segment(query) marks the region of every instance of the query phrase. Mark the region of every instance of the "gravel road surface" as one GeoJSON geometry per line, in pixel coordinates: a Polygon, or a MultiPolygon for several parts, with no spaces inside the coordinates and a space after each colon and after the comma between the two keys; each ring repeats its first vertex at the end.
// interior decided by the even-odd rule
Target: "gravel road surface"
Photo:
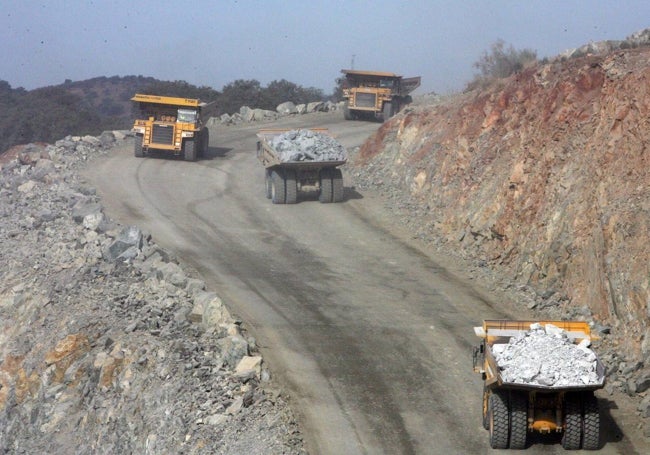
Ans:
{"type": "MultiPolygon", "coordinates": [[[[163,158],[136,159],[131,148],[124,147],[97,161],[84,174],[98,190],[110,217],[150,230],[158,243],[176,252],[182,260],[196,269],[254,335],[274,376],[286,385],[311,454],[450,454],[493,453],[481,421],[481,380],[471,369],[471,347],[478,342],[471,328],[486,318],[518,317],[507,304],[463,275],[462,264],[440,258],[418,246],[390,220],[389,211],[374,194],[357,192],[346,178],[346,197],[344,203],[320,204],[316,195],[303,195],[296,205],[274,205],[265,197],[264,170],[255,157],[257,129],[264,128],[326,127],[348,149],[359,145],[380,125],[372,122],[345,122],[339,112],[286,118],[271,124],[252,124],[211,128],[209,156],[195,163],[163,158]]],[[[617,413],[603,398],[604,446],[601,453],[621,454],[644,453],[619,429],[617,413]]],[[[533,443],[527,453],[565,453],[559,444],[548,444],[548,439],[533,443]]]]}

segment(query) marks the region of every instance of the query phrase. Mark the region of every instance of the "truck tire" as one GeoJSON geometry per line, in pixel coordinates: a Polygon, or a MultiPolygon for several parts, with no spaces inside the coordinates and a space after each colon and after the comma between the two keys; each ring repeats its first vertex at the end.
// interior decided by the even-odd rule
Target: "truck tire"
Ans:
{"type": "Polygon", "coordinates": [[[507,398],[508,395],[495,391],[490,395],[489,402],[489,413],[490,417],[489,422],[490,444],[493,449],[507,449],[509,445],[509,416],[507,398]]]}
{"type": "Polygon", "coordinates": [[[581,448],[582,430],[582,413],[580,399],[579,395],[575,393],[567,393],[565,397],[564,409],[565,417],[565,426],[564,433],[562,437],[562,447],[567,450],[577,450],[581,448]]]}
{"type": "Polygon", "coordinates": [[[527,439],[527,422],[528,400],[528,393],[517,391],[512,391],[510,397],[510,440],[509,445],[510,449],[521,450],[526,447],[527,439]]]}
{"type": "Polygon", "coordinates": [[[383,106],[383,121],[385,122],[390,119],[393,115],[393,106],[391,102],[385,102],[383,106]]]}
{"type": "Polygon", "coordinates": [[[135,136],[134,145],[134,156],[138,158],[142,158],[144,156],[143,149],[143,136],[139,134],[135,136]]]}
{"type": "Polygon", "coordinates": [[[285,180],[281,174],[277,170],[271,171],[272,191],[272,203],[277,204],[284,204],[286,201],[286,193],[285,180]]]}
{"type": "Polygon", "coordinates": [[[343,201],[344,197],[344,189],[342,171],[336,168],[331,171],[332,181],[332,202],[337,203],[343,201]]]}
{"type": "Polygon", "coordinates": [[[285,173],[285,178],[286,204],[295,204],[297,201],[297,189],[296,172],[293,170],[286,170],[285,173]]]}
{"type": "Polygon", "coordinates": [[[319,201],[322,203],[328,203],[332,202],[332,180],[331,171],[328,167],[320,171],[320,188],[319,201]]]}
{"type": "Polygon", "coordinates": [[[349,101],[346,100],[344,103],[343,109],[344,119],[347,120],[353,120],[353,116],[349,108],[349,101]]]}
{"type": "Polygon", "coordinates": [[[271,171],[267,169],[265,169],[265,190],[267,200],[272,198],[272,188],[271,171]]]}
{"type": "Polygon", "coordinates": [[[186,161],[196,161],[196,152],[195,143],[194,139],[184,139],[182,148],[183,152],[183,159],[186,161]]]}
{"type": "Polygon", "coordinates": [[[582,448],[586,450],[598,450],[600,446],[600,418],[598,401],[593,392],[588,392],[583,395],[583,441],[582,448]]]}

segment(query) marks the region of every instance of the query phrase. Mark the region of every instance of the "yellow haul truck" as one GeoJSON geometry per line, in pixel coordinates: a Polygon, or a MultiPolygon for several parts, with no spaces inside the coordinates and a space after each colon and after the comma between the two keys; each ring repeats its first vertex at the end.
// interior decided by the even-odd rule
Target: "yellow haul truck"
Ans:
{"type": "MultiPolygon", "coordinates": [[[[295,204],[298,199],[298,192],[314,190],[318,192],[320,203],[337,203],[344,201],[344,191],[342,170],[338,168],[347,162],[347,155],[336,154],[298,161],[286,157],[273,146],[273,139],[291,131],[287,129],[263,129],[258,132],[257,155],[258,159],[265,167],[265,177],[266,197],[272,200],[272,204],[295,204]]],[[[309,131],[331,137],[332,144],[335,144],[335,140],[326,128],[311,128],[302,130],[292,130],[297,132],[304,131],[309,131]]]]}
{"type": "Polygon", "coordinates": [[[404,78],[393,73],[373,71],[347,70],[340,70],[345,76],[343,83],[343,95],[345,99],[344,116],[346,120],[368,117],[387,120],[402,109],[402,107],[412,101],[409,95],[415,89],[420,86],[421,77],[404,78]]]}
{"type": "MultiPolygon", "coordinates": [[[[569,450],[597,450],[600,445],[600,422],[598,401],[593,392],[605,386],[605,367],[590,349],[592,357],[593,377],[591,381],[580,380],[559,385],[550,384],[544,385],[528,381],[513,380],[504,376],[503,365],[498,363],[495,354],[500,348],[512,343],[511,339],[524,336],[534,323],[545,327],[549,324],[563,331],[567,343],[585,347],[593,338],[588,323],[580,321],[532,321],[484,320],[482,327],[474,327],[475,334],[484,340],[474,350],[473,360],[474,371],[481,374],[484,381],[482,406],[483,412],[483,426],[489,433],[491,447],[497,449],[522,449],[526,447],[528,434],[535,432],[545,434],[560,433],[562,446],[569,450]]],[[[574,372],[578,370],[578,361],[571,361],[566,367],[574,372]]]]}
{"type": "Polygon", "coordinates": [[[205,103],[195,99],[140,94],[136,94],[131,100],[138,104],[139,112],[138,119],[134,121],[133,131],[136,135],[134,147],[134,155],[141,158],[151,150],[170,152],[176,156],[182,155],[183,160],[194,161],[205,154],[209,145],[209,132],[205,124],[208,118],[209,111],[214,107],[214,103],[205,103]]]}

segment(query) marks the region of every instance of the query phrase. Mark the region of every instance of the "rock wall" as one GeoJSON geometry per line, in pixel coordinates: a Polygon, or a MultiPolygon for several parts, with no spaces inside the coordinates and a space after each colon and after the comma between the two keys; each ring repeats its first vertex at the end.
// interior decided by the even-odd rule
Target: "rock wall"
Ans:
{"type": "Polygon", "coordinates": [[[530,308],[553,310],[558,317],[580,317],[613,327],[618,335],[615,342],[628,360],[650,364],[650,178],[647,147],[650,140],[650,48],[624,49],[602,56],[590,56],[531,67],[482,91],[463,94],[425,106],[415,104],[382,126],[358,152],[354,171],[365,185],[384,189],[409,216],[408,220],[420,237],[434,241],[497,271],[511,281],[534,289],[538,297],[530,308]]]}

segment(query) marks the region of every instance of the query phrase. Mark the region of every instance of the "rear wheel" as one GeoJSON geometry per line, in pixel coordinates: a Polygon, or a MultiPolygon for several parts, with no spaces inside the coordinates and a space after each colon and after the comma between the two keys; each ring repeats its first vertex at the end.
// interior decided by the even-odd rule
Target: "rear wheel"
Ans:
{"type": "Polygon", "coordinates": [[[332,179],[332,202],[338,203],[343,201],[344,197],[344,190],[342,173],[340,169],[336,168],[331,171],[332,179]]]}
{"type": "Polygon", "coordinates": [[[565,399],[564,411],[565,413],[565,426],[564,433],[562,437],[562,445],[564,449],[571,450],[577,450],[581,448],[582,428],[582,416],[580,398],[578,394],[566,394],[565,399]]]}
{"type": "Polygon", "coordinates": [[[583,422],[583,441],[582,448],[586,450],[597,450],[600,445],[600,420],[598,400],[591,391],[583,395],[583,409],[584,413],[583,422]]]}
{"type": "Polygon", "coordinates": [[[143,149],[143,136],[139,134],[135,136],[134,147],[134,156],[140,158],[144,156],[143,149]]]}
{"type": "Polygon", "coordinates": [[[196,161],[196,151],[195,144],[194,140],[185,139],[183,143],[183,159],[186,161],[196,161]]]}
{"type": "Polygon", "coordinates": [[[274,170],[271,174],[272,188],[272,195],[271,199],[274,204],[284,204],[286,201],[286,191],[285,180],[278,172],[274,170]]]}
{"type": "Polygon", "coordinates": [[[287,170],[285,173],[285,180],[286,202],[288,204],[295,204],[297,201],[297,189],[296,172],[292,170],[287,170]]]}
{"type": "Polygon", "coordinates": [[[490,443],[491,447],[495,449],[507,449],[509,444],[508,438],[509,434],[509,416],[507,400],[507,395],[506,395],[496,391],[490,395],[489,402],[489,421],[490,443]]]}
{"type": "Polygon", "coordinates": [[[527,433],[527,418],[528,396],[525,392],[512,391],[510,398],[510,440],[509,447],[512,449],[523,449],[526,447],[527,433]]]}
{"type": "Polygon", "coordinates": [[[328,203],[332,202],[332,178],[330,168],[320,170],[320,188],[319,201],[322,203],[328,203]]]}

